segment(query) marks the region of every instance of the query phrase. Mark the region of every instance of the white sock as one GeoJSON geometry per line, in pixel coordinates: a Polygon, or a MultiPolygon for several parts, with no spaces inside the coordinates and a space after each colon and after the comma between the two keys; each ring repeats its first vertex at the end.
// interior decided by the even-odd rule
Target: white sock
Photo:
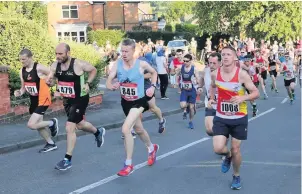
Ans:
{"type": "Polygon", "coordinates": [[[154,150],[154,146],[151,142],[151,146],[149,147],[148,148],[149,153],[153,152],[154,150]]]}
{"type": "Polygon", "coordinates": [[[53,145],[54,143],[54,141],[52,140],[50,140],[46,143],[51,144],[53,145]]]}
{"type": "Polygon", "coordinates": [[[126,159],[125,164],[126,165],[131,165],[132,164],[132,160],[130,159],[131,160],[126,159]]]}
{"type": "Polygon", "coordinates": [[[52,123],[49,124],[49,128],[50,127],[54,125],[54,122],[52,121],[48,121],[52,123]]]}

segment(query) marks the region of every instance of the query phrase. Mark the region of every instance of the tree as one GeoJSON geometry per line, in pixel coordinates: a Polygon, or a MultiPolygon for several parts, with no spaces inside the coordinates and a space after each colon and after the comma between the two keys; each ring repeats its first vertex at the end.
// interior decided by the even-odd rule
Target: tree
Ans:
{"type": "Polygon", "coordinates": [[[302,16],[301,11],[301,2],[296,2],[274,1],[268,2],[254,2],[250,5],[250,9],[252,12],[245,10],[241,11],[239,15],[235,19],[239,20],[241,18],[245,18],[240,23],[241,27],[246,29],[247,35],[252,35],[257,36],[259,33],[265,39],[274,39],[283,40],[294,39],[301,34],[301,27],[302,29],[301,20],[302,16]]]}
{"type": "Polygon", "coordinates": [[[236,28],[235,27],[236,23],[234,18],[242,9],[246,8],[248,3],[250,2],[239,2],[237,1],[233,2],[206,1],[204,2],[198,2],[195,7],[194,12],[194,13],[196,17],[200,21],[198,21],[200,28],[200,30],[204,33],[212,34],[213,33],[219,32],[227,34],[236,32],[236,28]]]}
{"type": "Polygon", "coordinates": [[[18,14],[22,14],[26,19],[33,20],[41,25],[46,29],[47,29],[47,5],[42,3],[43,2],[35,1],[29,1],[25,2],[21,1],[23,2],[0,2],[0,13],[4,14],[5,12],[6,16],[10,16],[18,14]]]}
{"type": "Polygon", "coordinates": [[[196,4],[196,2],[191,2],[178,1],[174,2],[169,2],[167,5],[167,9],[165,14],[164,12],[164,15],[165,19],[169,22],[175,22],[187,15],[192,13],[194,8],[196,4]]]}
{"type": "Polygon", "coordinates": [[[202,28],[201,31],[211,34],[217,32],[225,33],[229,34],[240,35],[240,33],[257,38],[285,40],[290,39],[294,39],[301,34],[301,24],[300,20],[302,16],[301,11],[301,2],[287,2],[276,1],[262,2],[258,1],[250,2],[241,2],[235,1],[233,2],[198,2],[196,6],[195,13],[196,17],[199,19],[199,24],[202,28]]]}

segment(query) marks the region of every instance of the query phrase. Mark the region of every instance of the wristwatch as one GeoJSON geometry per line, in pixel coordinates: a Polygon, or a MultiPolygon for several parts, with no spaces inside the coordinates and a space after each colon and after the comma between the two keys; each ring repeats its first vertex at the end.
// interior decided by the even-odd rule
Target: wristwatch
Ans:
{"type": "Polygon", "coordinates": [[[156,87],[156,85],[154,84],[150,85],[153,86],[155,89],[156,87]]]}

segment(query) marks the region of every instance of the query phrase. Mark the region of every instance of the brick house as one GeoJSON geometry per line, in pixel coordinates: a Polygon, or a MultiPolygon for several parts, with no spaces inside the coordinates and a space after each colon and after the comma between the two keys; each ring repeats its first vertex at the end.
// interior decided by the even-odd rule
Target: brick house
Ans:
{"type": "Polygon", "coordinates": [[[55,36],[59,39],[65,39],[80,42],[85,42],[87,39],[87,28],[89,27],[94,30],[101,29],[118,29],[126,31],[131,31],[133,26],[137,26],[142,25],[147,26],[151,26],[153,30],[157,30],[157,18],[156,14],[146,13],[139,8],[140,1],[102,1],[52,1],[47,3],[48,21],[48,30],[50,34],[55,36]]]}

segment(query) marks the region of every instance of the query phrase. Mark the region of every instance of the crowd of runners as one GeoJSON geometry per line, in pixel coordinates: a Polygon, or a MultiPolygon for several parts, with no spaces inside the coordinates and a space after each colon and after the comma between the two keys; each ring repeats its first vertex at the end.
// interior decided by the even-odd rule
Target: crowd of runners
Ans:
{"type": "MultiPolygon", "coordinates": [[[[269,75],[272,80],[271,91],[278,93],[276,82],[280,73],[284,76],[284,82],[291,104],[295,99],[295,86],[298,80],[301,87],[301,54],[296,54],[292,57],[290,52],[285,50],[275,53],[263,45],[259,50],[248,51],[245,47],[240,48],[240,54],[232,45],[226,45],[217,52],[210,52],[207,57],[204,70],[199,73],[194,65],[194,56],[190,53],[185,53],[181,50],[173,51],[167,59],[163,47],[155,48],[155,57],[156,67],[151,63],[154,54],[148,55],[152,50],[137,48],[134,39],[125,39],[121,42],[120,55],[116,57],[109,71],[106,86],[110,90],[117,90],[121,96],[121,107],[126,117],[121,129],[126,153],[126,158],[120,171],[116,172],[120,176],[127,176],[135,170],[132,159],[134,147],[134,137],[138,136],[146,146],[148,154],[147,162],[150,167],[155,164],[159,146],[151,140],[143,125],[142,118],[145,111],[152,111],[158,118],[158,132],[163,133],[166,129],[167,120],[163,117],[162,113],[155,100],[155,92],[160,83],[161,99],[167,100],[166,91],[169,80],[173,87],[177,87],[179,91],[175,95],[180,95],[180,106],[183,110],[182,119],[186,120],[189,115],[188,128],[194,129],[193,119],[196,113],[196,99],[199,94],[205,93],[205,130],[208,135],[213,137],[213,145],[215,153],[223,156],[221,171],[227,173],[233,163],[233,177],[231,189],[241,189],[240,173],[241,157],[240,149],[241,141],[247,139],[248,119],[248,101],[250,101],[253,111],[252,116],[257,116],[258,108],[256,102],[260,95],[258,87],[260,87],[265,99],[268,99],[266,81],[269,75]],[[228,149],[228,141],[232,145],[228,149]]],[[[30,111],[31,116],[27,124],[30,129],[37,130],[47,143],[39,152],[48,152],[58,148],[52,138],[59,133],[58,120],[54,118],[48,121],[43,120],[43,116],[51,103],[51,96],[50,87],[56,87],[55,97],[63,96],[63,103],[67,117],[66,127],[67,139],[67,148],[65,156],[55,165],[56,169],[63,171],[72,167],[72,157],[76,142],[76,130],[82,130],[93,134],[97,143],[97,147],[101,147],[104,143],[105,129],[95,127],[84,119],[85,112],[89,102],[89,92],[91,84],[97,73],[97,69],[86,61],[74,58],[70,55],[71,50],[68,44],[61,43],[55,48],[56,60],[49,68],[34,61],[32,52],[28,49],[23,49],[18,56],[24,68],[20,69],[21,88],[14,92],[15,96],[20,96],[27,92],[30,96],[30,111]],[[88,78],[84,79],[84,73],[88,73],[88,78]]]]}

